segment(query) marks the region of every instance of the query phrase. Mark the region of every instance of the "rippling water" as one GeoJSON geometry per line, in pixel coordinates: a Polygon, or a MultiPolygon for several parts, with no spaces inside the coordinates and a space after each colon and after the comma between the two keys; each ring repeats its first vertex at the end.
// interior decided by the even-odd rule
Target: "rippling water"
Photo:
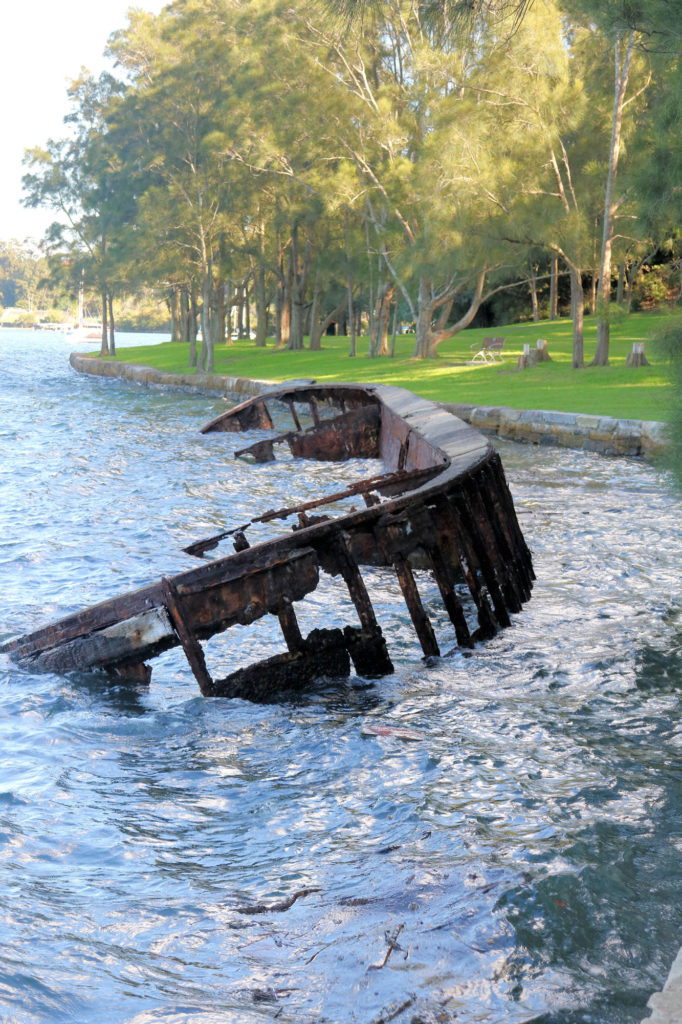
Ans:
{"type": "MultiPolygon", "coordinates": [[[[539,578],[532,599],[510,629],[475,650],[424,663],[395,582],[385,570],[366,575],[396,666],[395,675],[369,685],[356,678],[278,705],[203,699],[179,651],[156,660],[150,689],[114,685],[98,675],[34,675],[0,659],[0,893],[0,1021],[124,1024],[236,1024],[272,1020],[297,1024],[395,1021],[521,1024],[619,1024],[641,1020],[649,993],[661,986],[680,943],[682,729],[679,724],[682,636],[680,504],[664,475],[644,463],[508,444],[501,452],[539,578]],[[423,730],[421,743],[362,735],[362,725],[376,720],[423,730]],[[284,910],[248,915],[242,908],[284,902],[301,889],[314,889],[284,910]]],[[[0,638],[11,635],[196,562],[179,551],[186,542],[247,520],[259,511],[316,495],[321,479],[355,479],[369,466],[247,466],[233,461],[230,435],[199,435],[198,428],[226,406],[219,400],[79,377],[67,365],[68,346],[59,336],[0,331],[0,638]]],[[[231,668],[282,649],[277,629],[263,621],[207,643],[208,666],[231,668]]],[[[303,627],[354,621],[343,593],[331,582],[300,607],[313,607],[303,627]]],[[[419,578],[444,651],[451,646],[450,631],[434,585],[419,578]]]]}

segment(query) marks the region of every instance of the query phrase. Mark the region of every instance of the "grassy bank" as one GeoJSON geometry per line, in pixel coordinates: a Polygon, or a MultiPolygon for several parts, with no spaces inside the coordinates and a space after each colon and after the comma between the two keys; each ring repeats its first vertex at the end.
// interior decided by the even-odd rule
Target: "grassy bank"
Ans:
{"type": "MultiPolygon", "coordinates": [[[[252,340],[218,346],[215,357],[215,374],[281,381],[297,378],[313,378],[320,382],[374,382],[400,385],[433,400],[607,415],[646,420],[667,420],[672,410],[673,392],[668,366],[646,345],[650,367],[629,370],[624,363],[634,341],[648,341],[653,330],[662,322],[665,314],[641,313],[632,315],[612,328],[611,365],[604,368],[588,367],[576,372],[571,367],[571,322],[566,320],[465,331],[441,345],[438,359],[414,362],[411,358],[415,336],[405,335],[397,337],[395,358],[367,359],[367,339],[358,339],[358,357],[349,358],[347,337],[324,337],[322,352],[289,352],[275,349],[271,342],[266,349],[256,349],[252,340]],[[505,336],[504,363],[493,365],[467,365],[473,349],[487,335],[505,336]],[[546,338],[552,361],[518,373],[517,358],[526,342],[534,347],[538,338],[546,338]]],[[[187,373],[187,345],[166,343],[157,346],[118,349],[117,361],[139,363],[170,372],[187,373]]],[[[596,342],[596,324],[593,318],[585,319],[585,359],[590,361],[596,342]]]]}

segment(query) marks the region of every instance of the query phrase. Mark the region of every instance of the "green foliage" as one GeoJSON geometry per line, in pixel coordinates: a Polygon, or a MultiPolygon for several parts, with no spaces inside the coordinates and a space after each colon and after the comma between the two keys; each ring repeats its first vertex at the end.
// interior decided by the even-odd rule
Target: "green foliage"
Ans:
{"type": "Polygon", "coordinates": [[[29,311],[55,301],[55,292],[48,288],[44,280],[47,270],[46,262],[43,256],[30,245],[20,243],[15,240],[0,241],[0,304],[6,307],[22,306],[29,311]]]}
{"type": "MultiPolygon", "coordinates": [[[[587,0],[575,7],[496,0],[375,3],[366,21],[350,20],[342,33],[306,0],[174,0],[156,16],[132,9],[127,25],[109,41],[119,77],[81,75],[72,85],[68,136],[30,151],[25,202],[62,212],[48,235],[53,277],[74,289],[83,282],[109,296],[151,285],[172,297],[174,336],[192,336],[199,318],[202,330],[201,368],[211,371],[214,347],[224,338],[228,309],[249,293],[260,345],[274,319],[279,338],[299,349],[308,330],[314,338],[344,301],[373,333],[373,354],[387,322],[387,303],[401,302],[400,317],[415,323],[415,356],[432,356],[483,307],[497,319],[529,316],[528,278],[558,255],[570,284],[574,327],[573,364],[583,364],[583,289],[598,272],[607,179],[611,180],[614,42],[621,31],[641,33],[630,71],[612,257],[636,269],[677,226],[681,148],[674,139],[674,159],[666,164],[661,152],[676,131],[681,95],[678,52],[670,68],[641,44],[648,23],[662,29],[664,0],[649,0],[636,6],[616,0],[587,0]],[[646,189],[646,167],[665,195],[656,211],[646,189]],[[654,176],[648,153],[658,146],[660,164],[654,176]]],[[[610,274],[604,273],[599,313],[610,327],[610,274]]],[[[188,363],[196,365],[196,349],[188,348],[188,363]]]]}
{"type": "Polygon", "coordinates": [[[651,310],[664,303],[669,297],[671,293],[671,275],[669,266],[643,266],[633,290],[633,310],[651,310]]]}

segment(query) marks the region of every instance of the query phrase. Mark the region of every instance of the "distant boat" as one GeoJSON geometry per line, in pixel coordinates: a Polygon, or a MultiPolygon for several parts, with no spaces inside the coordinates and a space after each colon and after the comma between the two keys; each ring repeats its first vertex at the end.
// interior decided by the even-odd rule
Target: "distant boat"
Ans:
{"type": "Polygon", "coordinates": [[[84,315],[84,293],[82,285],[80,286],[78,300],[78,319],[76,324],[65,330],[65,336],[72,341],[79,342],[89,342],[95,340],[101,340],[102,334],[102,321],[94,319],[86,319],[84,315]]]}
{"type": "Polygon", "coordinates": [[[95,322],[87,322],[68,329],[63,332],[69,340],[77,342],[88,342],[94,340],[101,340],[102,334],[102,324],[95,322]]]}

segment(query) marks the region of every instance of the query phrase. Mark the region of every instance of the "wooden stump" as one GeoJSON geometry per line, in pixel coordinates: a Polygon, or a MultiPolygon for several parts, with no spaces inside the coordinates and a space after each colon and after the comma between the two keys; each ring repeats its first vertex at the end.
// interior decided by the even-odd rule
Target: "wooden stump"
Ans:
{"type": "Polygon", "coordinates": [[[540,362],[551,361],[551,357],[549,356],[547,343],[546,339],[537,339],[535,356],[536,362],[540,362]]]}
{"type": "Polygon", "coordinates": [[[632,352],[626,357],[626,367],[634,367],[634,368],[651,365],[646,358],[644,350],[644,342],[633,342],[632,352]]]}
{"type": "Polygon", "coordinates": [[[547,348],[547,341],[544,339],[538,339],[536,345],[536,349],[531,349],[530,344],[524,344],[524,349],[523,354],[518,357],[517,368],[519,370],[531,368],[540,362],[551,361],[547,348]]]}

